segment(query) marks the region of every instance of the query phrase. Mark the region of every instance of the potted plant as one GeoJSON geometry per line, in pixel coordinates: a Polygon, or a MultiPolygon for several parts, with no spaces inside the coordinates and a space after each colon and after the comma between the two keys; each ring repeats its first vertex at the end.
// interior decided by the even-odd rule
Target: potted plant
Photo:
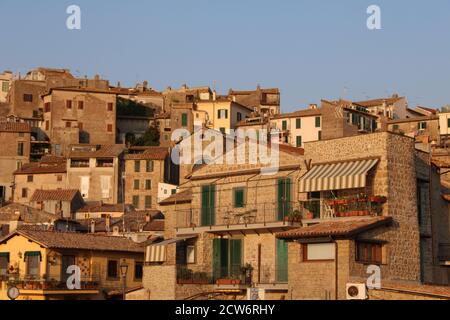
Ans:
{"type": "Polygon", "coordinates": [[[294,210],[294,211],[290,213],[288,217],[287,217],[289,222],[301,222],[302,218],[302,215],[300,211],[298,210],[294,210]]]}

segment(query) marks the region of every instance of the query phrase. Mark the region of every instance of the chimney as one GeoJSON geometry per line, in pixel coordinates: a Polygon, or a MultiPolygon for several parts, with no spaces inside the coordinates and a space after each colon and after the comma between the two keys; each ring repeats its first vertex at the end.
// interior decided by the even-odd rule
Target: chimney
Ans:
{"type": "Polygon", "coordinates": [[[91,220],[90,231],[90,233],[93,233],[94,235],[95,231],[95,220],[91,220]]]}
{"type": "Polygon", "coordinates": [[[318,106],[316,105],[318,104],[309,104],[309,109],[312,110],[316,110],[318,106]]]}
{"type": "Polygon", "coordinates": [[[143,82],[143,87],[144,91],[147,90],[148,86],[148,82],[149,81],[145,80],[143,82]]]}
{"type": "Polygon", "coordinates": [[[189,89],[188,88],[187,84],[183,84],[182,87],[182,89],[187,90],[185,89],[189,89]]]}
{"type": "Polygon", "coordinates": [[[94,76],[94,80],[97,81],[101,80],[100,79],[100,75],[98,74],[97,74],[94,76]]]}
{"type": "Polygon", "coordinates": [[[216,90],[213,90],[213,94],[212,97],[213,101],[216,101],[217,97],[217,93],[216,90]]]}
{"type": "Polygon", "coordinates": [[[395,92],[392,96],[392,98],[397,98],[400,96],[396,93],[395,92]]]}
{"type": "Polygon", "coordinates": [[[117,86],[119,88],[121,88],[121,83],[122,82],[118,81],[117,86]]]}
{"type": "Polygon", "coordinates": [[[105,224],[106,232],[110,232],[110,230],[111,216],[109,215],[107,215],[105,219],[105,224]]]}

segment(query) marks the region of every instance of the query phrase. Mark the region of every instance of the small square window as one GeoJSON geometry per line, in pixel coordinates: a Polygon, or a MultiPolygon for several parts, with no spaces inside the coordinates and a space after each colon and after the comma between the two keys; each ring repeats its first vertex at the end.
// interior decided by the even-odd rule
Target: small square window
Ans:
{"type": "Polygon", "coordinates": [[[114,104],[112,103],[108,103],[107,108],[109,112],[113,111],[113,110],[114,106],[113,108],[114,104]]]}
{"type": "Polygon", "coordinates": [[[68,109],[72,109],[72,100],[66,100],[66,108],[68,109]]]}
{"type": "Polygon", "coordinates": [[[107,264],[107,277],[110,279],[117,279],[118,277],[118,261],[114,260],[109,260],[107,264]]]}
{"type": "Polygon", "coordinates": [[[27,182],[33,182],[33,175],[28,175],[27,178],[27,182]]]}
{"type": "Polygon", "coordinates": [[[134,190],[139,190],[140,186],[140,181],[138,180],[134,180],[133,186],[134,184],[134,190]]]}
{"type": "Polygon", "coordinates": [[[78,101],[78,109],[80,110],[84,110],[84,101],[78,101]]]}

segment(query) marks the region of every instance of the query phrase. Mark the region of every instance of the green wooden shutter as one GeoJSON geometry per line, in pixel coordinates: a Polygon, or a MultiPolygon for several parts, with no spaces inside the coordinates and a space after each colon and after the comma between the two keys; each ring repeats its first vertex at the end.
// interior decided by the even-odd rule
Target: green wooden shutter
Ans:
{"type": "Polygon", "coordinates": [[[315,120],[315,125],[318,129],[321,125],[321,118],[320,117],[316,117],[315,120]]]}
{"type": "Polygon", "coordinates": [[[284,217],[284,209],[283,200],[284,196],[285,182],[283,179],[279,179],[278,182],[277,196],[278,210],[278,221],[283,221],[284,217]]]}
{"type": "Polygon", "coordinates": [[[280,239],[276,239],[276,278],[277,282],[284,283],[288,282],[288,247],[286,241],[280,239]]]}
{"type": "Polygon", "coordinates": [[[228,119],[228,111],[226,108],[225,113],[225,119],[228,119]]]}
{"type": "Polygon", "coordinates": [[[227,239],[213,239],[213,275],[215,280],[228,276],[228,270],[229,244],[227,239]]]}
{"type": "Polygon", "coordinates": [[[239,277],[241,273],[242,261],[242,240],[238,239],[240,240],[230,240],[230,270],[229,275],[235,277],[239,277]]]}
{"type": "Polygon", "coordinates": [[[287,121],[283,120],[285,121],[282,121],[282,130],[285,131],[287,130],[287,121]]]}
{"type": "Polygon", "coordinates": [[[215,224],[215,188],[214,184],[209,186],[203,186],[202,189],[202,211],[201,222],[202,226],[211,226],[215,224]]]}
{"type": "Polygon", "coordinates": [[[296,127],[297,129],[301,129],[301,118],[297,118],[299,119],[296,119],[296,127]]]}
{"type": "Polygon", "coordinates": [[[234,190],[234,207],[237,208],[243,208],[244,206],[244,190],[240,188],[234,190]]]}
{"type": "Polygon", "coordinates": [[[297,147],[301,147],[302,145],[302,136],[297,136],[296,139],[296,145],[297,147]]]}
{"type": "Polygon", "coordinates": [[[187,127],[188,123],[188,118],[187,113],[182,113],[182,127],[187,127]]]}

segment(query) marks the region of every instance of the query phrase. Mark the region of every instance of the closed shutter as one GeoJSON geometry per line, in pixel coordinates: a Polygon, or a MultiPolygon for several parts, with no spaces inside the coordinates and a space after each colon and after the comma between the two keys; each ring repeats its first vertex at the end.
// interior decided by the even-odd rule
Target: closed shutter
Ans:
{"type": "Polygon", "coordinates": [[[103,199],[107,199],[111,197],[110,196],[111,192],[110,193],[111,185],[111,177],[109,176],[101,176],[101,185],[102,197],[103,199]]]}
{"type": "Polygon", "coordinates": [[[88,198],[89,196],[89,177],[80,177],[80,190],[83,198],[88,198]]]}
{"type": "Polygon", "coordinates": [[[278,181],[278,189],[277,193],[278,193],[277,197],[278,203],[278,221],[283,221],[285,217],[289,215],[290,208],[291,194],[291,180],[289,179],[281,179],[279,180],[278,181]]]}
{"type": "Polygon", "coordinates": [[[241,272],[242,262],[242,240],[230,240],[230,271],[229,275],[235,277],[236,277],[240,276],[241,272]]]}
{"type": "Polygon", "coordinates": [[[243,208],[244,206],[244,190],[242,189],[235,189],[234,196],[235,201],[234,206],[236,208],[243,208]]]}
{"type": "Polygon", "coordinates": [[[297,129],[301,129],[301,118],[297,118],[299,119],[296,119],[296,127],[297,129]]]}
{"type": "Polygon", "coordinates": [[[280,239],[276,239],[276,278],[277,282],[285,283],[288,282],[288,247],[286,241],[280,239]]]}
{"type": "Polygon", "coordinates": [[[188,125],[188,118],[187,113],[183,113],[182,116],[182,125],[183,127],[187,127],[188,125]]]}
{"type": "Polygon", "coordinates": [[[202,226],[211,226],[215,224],[215,188],[214,184],[209,186],[203,186],[202,189],[202,218],[201,220],[202,226]]]}
{"type": "Polygon", "coordinates": [[[229,251],[228,244],[229,244],[227,239],[213,239],[213,275],[215,280],[228,276],[228,249],[229,251]]]}

